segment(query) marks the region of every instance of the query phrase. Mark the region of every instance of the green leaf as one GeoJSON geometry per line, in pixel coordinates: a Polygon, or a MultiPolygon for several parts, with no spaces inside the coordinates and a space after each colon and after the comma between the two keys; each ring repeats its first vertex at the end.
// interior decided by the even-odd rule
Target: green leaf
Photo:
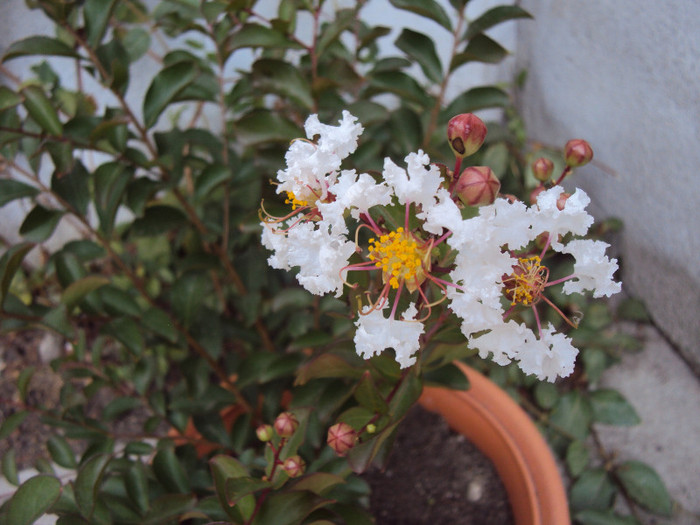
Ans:
{"type": "Polygon", "coordinates": [[[10,202],[20,198],[29,197],[33,197],[39,194],[39,190],[32,186],[10,179],[0,179],[0,207],[1,207],[10,202]]]}
{"type": "Polygon", "coordinates": [[[324,51],[335,42],[337,42],[340,35],[345,31],[354,27],[355,22],[357,18],[357,13],[355,9],[341,9],[335,12],[334,18],[328,23],[323,25],[319,36],[316,43],[316,52],[320,57],[324,51]]]}
{"type": "Polygon", "coordinates": [[[279,49],[289,48],[292,49],[299,49],[304,46],[287,38],[284,34],[262,25],[249,23],[245,25],[230,37],[229,45],[231,50],[248,47],[257,47],[279,49]]]}
{"type": "Polygon", "coordinates": [[[499,63],[509,54],[508,50],[501,46],[500,44],[484,34],[479,34],[470,41],[464,51],[456,54],[453,58],[450,67],[450,72],[454,71],[460,66],[468,62],[499,63]]]}
{"type": "Polygon", "coordinates": [[[149,32],[140,27],[135,27],[126,32],[122,39],[122,44],[129,57],[131,62],[135,62],[147,52],[151,44],[151,38],[149,32]]]}
{"type": "Polygon", "coordinates": [[[256,525],[265,525],[269,524],[282,525],[290,525],[301,523],[309,514],[315,510],[331,503],[333,501],[323,499],[310,492],[302,491],[292,491],[290,492],[284,492],[272,493],[263,503],[258,514],[253,522],[256,525]]]}
{"type": "Polygon", "coordinates": [[[61,302],[66,305],[66,309],[70,312],[87,294],[109,283],[109,279],[101,276],[91,275],[75,281],[68,286],[63,292],[61,302]]]}
{"type": "Polygon", "coordinates": [[[294,123],[280,115],[279,113],[263,109],[256,109],[244,115],[241,119],[234,123],[234,132],[243,145],[248,146],[260,145],[265,143],[274,142],[288,142],[302,135],[301,131],[294,123]]]}
{"type": "Polygon", "coordinates": [[[672,502],[665,485],[663,481],[653,468],[643,462],[637,461],[628,461],[616,467],[615,473],[624,487],[626,493],[635,501],[649,511],[666,516],[670,516],[672,509],[672,502]]]}
{"type": "Polygon", "coordinates": [[[164,234],[185,224],[187,219],[183,212],[173,206],[161,205],[154,205],[146,208],[144,216],[135,220],[132,227],[132,231],[135,236],[156,236],[164,234]]]}
{"type": "Polygon", "coordinates": [[[255,498],[251,495],[246,496],[239,500],[234,508],[230,507],[228,501],[226,487],[226,483],[230,479],[250,476],[247,470],[238,460],[229,456],[219,455],[212,458],[209,462],[217,494],[222,507],[233,519],[237,518],[242,522],[241,518],[248,522],[255,508],[256,503],[255,498]]]}
{"type": "Polygon", "coordinates": [[[129,292],[120,289],[110,284],[99,289],[98,295],[104,308],[112,315],[124,315],[136,317],[141,316],[141,309],[136,301],[129,292]]]}
{"type": "Polygon", "coordinates": [[[103,73],[103,83],[111,89],[123,95],[126,93],[129,81],[129,57],[119,40],[114,39],[109,42],[101,45],[97,48],[95,53],[102,67],[99,73],[103,73]]]}
{"type": "Polygon", "coordinates": [[[263,58],[254,63],[252,69],[252,76],[253,87],[263,93],[273,93],[289,99],[308,111],[312,110],[314,103],[311,93],[311,88],[307,80],[301,74],[298,68],[282,60],[263,58]]]}
{"type": "Polygon", "coordinates": [[[20,57],[33,55],[56,56],[62,56],[76,58],[81,57],[74,49],[57,39],[44,36],[33,36],[22,40],[12,43],[3,57],[1,61],[6,61],[20,57]]]}
{"type": "Polygon", "coordinates": [[[550,417],[550,422],[557,427],[574,437],[580,440],[585,440],[589,432],[589,427],[592,420],[592,411],[589,400],[579,391],[571,391],[560,397],[550,417]]]}
{"type": "Polygon", "coordinates": [[[0,86],[0,111],[17,106],[22,102],[22,97],[6,86],[0,86]]]}
{"type": "Polygon", "coordinates": [[[166,523],[171,523],[180,522],[180,520],[174,519],[183,515],[189,510],[196,506],[197,500],[196,496],[189,494],[166,494],[152,501],[151,505],[151,509],[145,517],[142,523],[144,525],[160,525],[166,523]]]}
{"type": "Polygon", "coordinates": [[[7,481],[12,485],[19,486],[20,483],[17,469],[16,456],[14,448],[9,448],[4,454],[2,458],[2,472],[7,481]]]}
{"type": "Polygon", "coordinates": [[[452,116],[462,113],[468,113],[481,109],[499,107],[507,107],[510,103],[510,98],[507,92],[499,88],[492,86],[483,86],[473,88],[458,96],[454,99],[441,114],[446,117],[445,121],[449,120],[452,116]]]}
{"type": "Polygon", "coordinates": [[[42,206],[37,204],[28,214],[20,227],[19,232],[26,240],[33,242],[43,242],[51,236],[64,213],[59,210],[51,210],[47,209],[42,206]]]}
{"type": "Polygon", "coordinates": [[[535,386],[534,393],[535,400],[540,407],[547,410],[554,407],[559,397],[559,392],[557,388],[554,384],[547,382],[540,382],[535,386]]]}
{"type": "Polygon", "coordinates": [[[147,310],[142,317],[143,326],[173,343],[177,341],[178,333],[172,321],[164,311],[152,307],[151,309],[147,310]]]}
{"type": "Polygon", "coordinates": [[[447,364],[437,369],[425,373],[423,377],[425,385],[435,386],[464,391],[468,390],[469,386],[469,381],[461,369],[452,363],[447,363],[447,364]]]}
{"type": "Polygon", "coordinates": [[[177,279],[172,288],[171,293],[171,303],[173,312],[182,322],[187,329],[197,318],[204,299],[211,290],[211,282],[208,274],[191,272],[185,274],[177,279]]]}
{"type": "Polygon", "coordinates": [[[58,171],[54,172],[51,182],[51,189],[72,206],[79,214],[86,215],[90,199],[89,182],[89,174],[82,163],[78,160],[73,162],[71,170],[65,174],[58,171]]]}
{"type": "Polygon", "coordinates": [[[187,472],[176,456],[174,447],[171,445],[164,445],[158,452],[153,460],[153,471],[156,477],[166,490],[177,493],[190,493],[190,487],[187,472]]]}
{"type": "Polygon", "coordinates": [[[24,105],[32,119],[45,131],[54,136],[61,136],[63,131],[63,126],[59,119],[58,114],[51,101],[49,100],[41,87],[34,85],[28,85],[21,90],[21,93],[24,98],[24,105]]]}
{"type": "Polygon", "coordinates": [[[0,426],[0,440],[4,440],[8,438],[12,432],[18,428],[24,421],[28,416],[30,412],[24,411],[18,411],[5,418],[5,419],[0,426]]]}
{"type": "Polygon", "coordinates": [[[347,456],[348,464],[355,473],[361,473],[365,471],[376,457],[379,455],[382,449],[390,447],[393,442],[399,422],[397,421],[387,426],[380,432],[368,440],[357,445],[350,450],[347,456]]]}
{"type": "Polygon", "coordinates": [[[626,426],[632,426],[640,423],[641,421],[634,408],[620,393],[615,390],[609,389],[599,389],[592,392],[590,396],[591,405],[593,410],[593,417],[596,422],[613,425],[626,426]]]}
{"type": "Polygon", "coordinates": [[[160,115],[171,102],[188,86],[195,81],[198,74],[198,68],[194,67],[191,62],[178,62],[159,71],[153,80],[145,95],[143,107],[143,111],[146,127],[149,128],[155,125],[160,115]]]}
{"type": "Polygon", "coordinates": [[[200,200],[207,196],[211,191],[221,184],[231,179],[233,175],[230,169],[221,164],[209,164],[195,180],[195,189],[194,194],[196,199],[200,200]]]}
{"type": "Polygon", "coordinates": [[[376,386],[369,371],[366,371],[358,383],[354,391],[354,396],[360,405],[375,413],[379,413],[383,414],[387,412],[388,407],[386,402],[376,386]]]}
{"type": "Polygon", "coordinates": [[[424,17],[430,18],[442,26],[450,32],[452,29],[450,18],[441,6],[434,0],[389,0],[394,7],[412,12],[424,17]]]}
{"type": "Polygon", "coordinates": [[[114,319],[101,327],[101,332],[105,334],[110,335],[120,342],[130,351],[137,356],[142,355],[145,345],[144,339],[139,324],[132,319],[127,317],[123,317],[114,319]]]}
{"type": "Polygon", "coordinates": [[[579,522],[583,525],[641,525],[641,523],[632,516],[621,516],[610,510],[604,511],[590,510],[586,510],[578,513],[574,516],[577,523],[579,522]]]}
{"type": "Polygon", "coordinates": [[[583,472],[573,485],[570,492],[570,503],[572,510],[576,511],[588,509],[599,510],[606,510],[612,503],[617,490],[607,473],[603,468],[597,468],[583,472]]]}
{"type": "Polygon", "coordinates": [[[390,403],[390,415],[392,421],[397,422],[401,420],[407,412],[418,400],[422,392],[422,383],[416,374],[415,368],[410,368],[405,374],[390,403]]]}
{"type": "Polygon", "coordinates": [[[87,41],[90,46],[94,48],[100,44],[104,35],[113,9],[117,0],[86,0],[83,9],[84,16],[87,35],[87,41]]]}
{"type": "Polygon", "coordinates": [[[29,525],[33,523],[48,510],[57,501],[61,494],[61,483],[56,477],[48,475],[38,475],[29,479],[19,487],[7,504],[7,521],[8,525],[29,525]]]}
{"type": "Polygon", "coordinates": [[[405,99],[413,101],[424,107],[428,106],[430,102],[430,97],[414,78],[403,72],[399,71],[385,71],[372,74],[369,79],[369,94],[386,92],[393,93],[405,99]]]}
{"type": "Polygon", "coordinates": [[[52,434],[47,441],[47,448],[51,456],[51,459],[58,465],[70,469],[74,469],[77,465],[74,452],[66,440],[61,436],[57,434],[52,434]]]}
{"type": "Polygon", "coordinates": [[[14,276],[21,266],[22,262],[27,254],[35,245],[28,242],[14,245],[7,249],[0,259],[0,310],[2,310],[9,288],[14,276]]]}
{"type": "Polygon", "coordinates": [[[566,463],[570,473],[574,477],[579,476],[585,469],[588,465],[589,459],[588,451],[585,446],[581,441],[575,440],[568,446],[566,453],[566,463]]]}
{"type": "Polygon", "coordinates": [[[142,406],[143,404],[140,400],[132,397],[118,397],[107,404],[103,410],[101,416],[101,421],[111,421],[120,417],[127,412],[131,411],[142,406]]]}
{"type": "Polygon", "coordinates": [[[140,461],[136,461],[130,465],[126,471],[124,479],[126,490],[129,497],[135,504],[141,514],[145,514],[149,509],[150,503],[149,498],[148,481],[145,467],[140,461]]]}
{"type": "Polygon", "coordinates": [[[436,84],[440,84],[443,79],[442,65],[436,51],[432,39],[424,34],[408,29],[403,29],[402,33],[395,42],[396,46],[419,64],[423,72],[427,78],[436,84]]]}
{"type": "Polygon", "coordinates": [[[506,5],[494,7],[470,23],[464,36],[465,40],[470,40],[478,34],[505,21],[521,18],[532,18],[532,15],[517,5],[506,5]]]}
{"type": "Polygon", "coordinates": [[[254,494],[256,491],[271,487],[271,482],[264,480],[247,476],[243,476],[239,477],[231,478],[226,479],[225,486],[226,496],[228,504],[233,506],[244,497],[254,494]]]}
{"type": "Polygon", "coordinates": [[[75,499],[82,515],[86,518],[91,518],[95,510],[97,495],[101,487],[102,480],[107,466],[111,459],[111,455],[107,454],[99,454],[94,456],[82,465],[74,482],[74,487],[75,499]]]}
{"type": "Polygon", "coordinates": [[[345,479],[338,475],[325,472],[316,472],[305,476],[293,484],[292,489],[295,490],[306,490],[318,495],[322,496],[330,490],[338,485],[346,483],[345,479]]]}
{"type": "Polygon", "coordinates": [[[109,162],[99,166],[95,171],[93,176],[94,180],[95,206],[100,222],[100,228],[103,232],[108,234],[112,231],[115,216],[123,195],[128,183],[131,178],[131,172],[121,164],[116,162],[109,162]]]}
{"type": "Polygon", "coordinates": [[[340,356],[330,353],[322,353],[317,357],[298,369],[295,385],[303,385],[312,379],[321,378],[358,378],[362,376],[362,370],[353,366],[340,356]]]}

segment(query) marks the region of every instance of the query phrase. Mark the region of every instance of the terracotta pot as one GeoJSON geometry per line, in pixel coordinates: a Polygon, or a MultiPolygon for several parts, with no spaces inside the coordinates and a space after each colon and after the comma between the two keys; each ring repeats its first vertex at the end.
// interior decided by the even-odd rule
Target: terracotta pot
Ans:
{"type": "Polygon", "coordinates": [[[462,434],[492,460],[508,494],[516,525],[562,525],[571,524],[565,489],[556,463],[547,443],[528,415],[497,385],[478,372],[460,363],[456,363],[463,371],[469,380],[471,386],[468,391],[457,391],[434,387],[426,387],[420,399],[422,406],[443,416],[451,427],[462,434]]]}

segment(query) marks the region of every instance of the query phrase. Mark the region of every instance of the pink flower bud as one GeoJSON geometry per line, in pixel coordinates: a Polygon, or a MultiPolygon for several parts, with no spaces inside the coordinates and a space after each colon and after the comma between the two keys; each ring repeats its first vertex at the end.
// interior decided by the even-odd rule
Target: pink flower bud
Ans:
{"type": "Polygon", "coordinates": [[[357,439],[357,432],[348,424],[342,422],[334,425],[329,428],[327,438],[328,445],[340,456],[345,456],[349,450],[354,447],[357,439]]]}
{"type": "Polygon", "coordinates": [[[454,116],[449,122],[447,128],[448,141],[455,156],[462,159],[475,153],[480,148],[484,141],[487,133],[487,129],[483,121],[473,114],[469,113],[454,116]]]}
{"type": "Polygon", "coordinates": [[[533,162],[532,166],[532,170],[534,175],[536,179],[542,182],[547,181],[550,177],[553,171],[554,166],[553,162],[549,159],[544,157],[540,157],[533,162]]]}
{"type": "Polygon", "coordinates": [[[303,459],[298,455],[294,455],[287,458],[283,463],[282,467],[289,477],[293,478],[301,476],[305,470],[305,463],[303,459]]]}
{"type": "Polygon", "coordinates": [[[463,170],[455,187],[455,191],[462,202],[467,205],[474,206],[488,205],[493,203],[500,189],[500,182],[489,167],[483,166],[469,167],[463,170]]]}
{"type": "Polygon", "coordinates": [[[559,196],[556,203],[557,207],[560,211],[563,211],[565,207],[565,204],[568,199],[571,195],[571,194],[564,192],[562,192],[559,196]]]}
{"type": "Polygon", "coordinates": [[[299,423],[293,413],[289,412],[282,412],[276,419],[274,423],[274,428],[280,437],[288,437],[292,436],[298,427],[299,423]]]}
{"type": "Polygon", "coordinates": [[[545,186],[541,184],[534,188],[530,194],[530,202],[532,205],[536,204],[537,200],[538,197],[541,192],[545,190],[545,186]]]}
{"type": "Polygon", "coordinates": [[[579,167],[584,165],[591,161],[593,157],[593,151],[590,145],[587,141],[580,139],[572,139],[566,143],[564,152],[566,164],[571,167],[579,167]]]}
{"type": "Polygon", "coordinates": [[[258,439],[263,442],[267,442],[271,440],[273,436],[274,431],[272,426],[268,424],[260,425],[256,430],[256,434],[258,439]]]}

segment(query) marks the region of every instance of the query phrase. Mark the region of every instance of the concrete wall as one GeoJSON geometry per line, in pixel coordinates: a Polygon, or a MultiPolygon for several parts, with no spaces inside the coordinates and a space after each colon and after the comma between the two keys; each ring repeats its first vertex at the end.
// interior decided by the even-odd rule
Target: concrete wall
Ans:
{"type": "Polygon", "coordinates": [[[517,66],[529,69],[529,80],[519,102],[532,139],[559,145],[569,138],[585,138],[594,146],[595,158],[606,166],[589,166],[579,171],[572,182],[588,191],[596,205],[594,211],[599,217],[616,216],[624,219],[625,227],[617,247],[621,256],[625,290],[645,301],[659,329],[673,341],[698,373],[700,369],[700,208],[697,200],[700,193],[700,78],[700,2],[693,0],[671,0],[660,3],[654,0],[524,0],[521,5],[535,16],[535,22],[518,24],[517,66]]]}

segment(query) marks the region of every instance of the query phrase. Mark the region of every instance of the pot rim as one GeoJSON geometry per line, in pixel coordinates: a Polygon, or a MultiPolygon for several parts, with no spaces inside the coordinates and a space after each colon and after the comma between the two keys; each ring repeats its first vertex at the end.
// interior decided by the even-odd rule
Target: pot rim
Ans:
{"type": "Polygon", "coordinates": [[[477,371],[460,362],[455,362],[469,380],[470,388],[466,391],[458,391],[437,387],[425,387],[419,402],[426,409],[441,414],[452,428],[464,435],[492,461],[505,487],[513,512],[516,525],[548,525],[571,524],[567,499],[561,475],[553,455],[547,443],[529,416],[504,390],[477,371]]]}

